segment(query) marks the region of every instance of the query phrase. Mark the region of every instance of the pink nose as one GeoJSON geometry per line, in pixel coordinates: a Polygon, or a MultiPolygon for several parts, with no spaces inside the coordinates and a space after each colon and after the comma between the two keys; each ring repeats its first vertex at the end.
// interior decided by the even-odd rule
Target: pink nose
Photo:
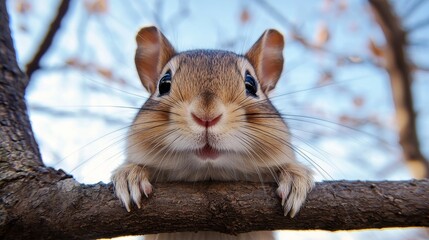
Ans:
{"type": "Polygon", "coordinates": [[[211,119],[202,119],[199,117],[198,117],[193,113],[191,113],[193,120],[198,124],[202,126],[207,128],[212,126],[218,123],[221,118],[222,114],[218,115],[218,116],[211,119]]]}

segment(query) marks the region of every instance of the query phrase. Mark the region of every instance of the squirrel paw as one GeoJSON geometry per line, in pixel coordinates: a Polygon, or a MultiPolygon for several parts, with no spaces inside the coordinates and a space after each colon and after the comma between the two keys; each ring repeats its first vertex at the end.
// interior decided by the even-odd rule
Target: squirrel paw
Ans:
{"type": "Polygon", "coordinates": [[[311,191],[314,186],[314,182],[311,171],[305,167],[300,165],[296,165],[285,171],[282,171],[280,177],[279,186],[277,192],[281,199],[281,203],[283,207],[285,216],[289,214],[292,219],[299,211],[301,207],[305,201],[308,193],[311,191]]]}
{"type": "Polygon", "coordinates": [[[122,202],[125,206],[128,212],[130,212],[131,198],[135,204],[136,204],[138,208],[141,208],[141,200],[142,192],[147,198],[152,192],[152,186],[148,179],[148,172],[143,166],[135,164],[129,163],[124,163],[113,172],[111,179],[113,183],[115,188],[115,192],[117,196],[122,202]]]}

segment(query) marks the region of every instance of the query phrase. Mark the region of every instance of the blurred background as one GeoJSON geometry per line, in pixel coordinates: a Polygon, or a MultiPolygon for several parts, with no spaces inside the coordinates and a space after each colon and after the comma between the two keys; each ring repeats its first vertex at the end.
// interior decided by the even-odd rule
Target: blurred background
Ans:
{"type": "MultiPolygon", "coordinates": [[[[276,28],[284,34],[286,39],[284,72],[271,98],[291,128],[298,158],[315,169],[318,181],[343,179],[356,180],[399,180],[428,177],[429,135],[429,50],[429,1],[417,0],[380,1],[352,0],[295,1],[243,0],[232,1],[228,0],[211,1],[101,0],[63,1],[57,0],[8,0],[8,7],[15,46],[19,63],[30,79],[26,95],[33,128],[46,165],[61,168],[83,183],[109,182],[110,172],[124,160],[124,142],[128,126],[148,95],[141,85],[134,66],[135,35],[142,26],[157,25],[178,51],[200,48],[222,49],[244,54],[266,28],[276,28]]],[[[310,231],[278,231],[277,239],[429,239],[429,231],[422,229],[390,229],[340,232],[310,231]]]]}

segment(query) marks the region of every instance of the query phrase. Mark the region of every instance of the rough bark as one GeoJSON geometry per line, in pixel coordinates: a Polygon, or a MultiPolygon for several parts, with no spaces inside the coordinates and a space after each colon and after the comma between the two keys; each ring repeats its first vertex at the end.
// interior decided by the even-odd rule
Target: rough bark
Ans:
{"type": "Polygon", "coordinates": [[[155,191],[150,198],[144,200],[141,209],[135,208],[129,213],[123,208],[113,194],[112,186],[101,184],[88,186],[79,184],[70,177],[62,180],[49,182],[27,181],[27,185],[23,187],[18,196],[6,196],[6,202],[12,205],[2,225],[2,239],[11,238],[83,239],[163,232],[213,230],[233,234],[255,230],[294,229],[308,229],[341,230],[372,228],[418,226],[429,226],[429,180],[393,182],[350,182],[344,181],[319,183],[316,188],[310,195],[305,206],[294,219],[283,216],[279,200],[275,193],[276,184],[243,183],[239,182],[229,183],[209,182],[197,183],[167,183],[155,185],[155,191]],[[16,201],[11,203],[9,199],[16,201]]]}
{"type": "Polygon", "coordinates": [[[414,110],[412,90],[412,75],[409,61],[406,50],[407,42],[407,34],[403,29],[400,19],[398,18],[387,0],[369,0],[377,20],[381,27],[386,39],[386,45],[384,51],[385,68],[389,75],[391,84],[393,101],[396,109],[396,118],[399,141],[403,151],[403,156],[411,171],[414,177],[419,178],[425,178],[429,177],[429,163],[420,150],[420,143],[417,135],[416,122],[416,114],[414,110]]]}
{"type": "Polygon", "coordinates": [[[242,182],[228,183],[209,182],[201,183],[172,183],[156,184],[154,193],[150,198],[144,200],[142,209],[133,209],[131,213],[126,212],[114,195],[111,184],[84,185],[77,182],[63,171],[45,167],[42,162],[37,145],[33,136],[27,113],[24,97],[26,78],[18,68],[8,25],[8,17],[5,6],[5,0],[0,0],[0,210],[0,239],[84,239],[148,233],[182,231],[212,230],[234,234],[254,230],[287,229],[324,229],[328,230],[417,226],[429,226],[429,180],[392,182],[351,182],[343,181],[319,183],[309,197],[305,206],[294,219],[283,216],[279,199],[275,193],[275,184],[246,183],[242,182]]]}

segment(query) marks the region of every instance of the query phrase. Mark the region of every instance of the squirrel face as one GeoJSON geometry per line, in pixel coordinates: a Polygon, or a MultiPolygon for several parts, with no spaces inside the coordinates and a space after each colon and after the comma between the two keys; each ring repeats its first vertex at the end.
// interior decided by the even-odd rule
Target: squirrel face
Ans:
{"type": "Polygon", "coordinates": [[[166,65],[163,70],[171,80],[169,92],[163,92],[161,80],[153,97],[153,101],[165,102],[167,101],[177,103],[169,108],[166,103],[161,104],[165,111],[175,113],[169,115],[169,121],[174,122],[170,127],[180,129],[168,136],[172,143],[172,147],[180,151],[190,150],[195,152],[197,156],[204,160],[210,159],[214,160],[226,152],[246,152],[246,146],[236,140],[245,137],[240,135],[240,129],[247,120],[246,111],[241,105],[248,104],[250,109],[253,102],[262,101],[266,98],[263,92],[258,88],[257,81],[253,81],[255,92],[251,93],[246,90],[245,78],[253,78],[250,74],[255,72],[248,60],[231,52],[221,51],[196,50],[182,53],[172,58],[166,65]],[[174,141],[177,137],[181,141],[174,141]]]}
{"type": "MultiPolygon", "coordinates": [[[[292,217],[297,213],[314,184],[311,170],[296,161],[289,138],[289,131],[281,116],[268,99],[267,95],[275,86],[283,68],[283,57],[282,52],[284,44],[282,35],[274,30],[266,30],[245,55],[219,50],[196,50],[177,53],[161,32],[155,26],[141,29],[137,37],[136,65],[140,79],[151,95],[137,115],[130,129],[127,139],[127,160],[113,172],[112,177],[116,193],[129,212],[132,201],[140,206],[142,194],[149,196],[153,189],[151,183],[159,181],[197,181],[212,180],[229,181],[233,180],[252,181],[276,181],[279,186],[276,193],[281,197],[284,214],[292,217]]],[[[195,233],[195,238],[200,239],[202,235],[195,233]]],[[[264,238],[273,238],[269,232],[264,238]]]]}
{"type": "Polygon", "coordinates": [[[279,114],[267,97],[268,92],[273,89],[281,73],[283,65],[282,49],[284,44],[282,35],[274,30],[267,30],[244,56],[222,50],[196,50],[177,53],[165,37],[154,27],[141,29],[137,37],[138,48],[136,54],[136,65],[142,83],[151,94],[150,98],[144,105],[135,120],[130,132],[128,148],[130,152],[145,152],[146,165],[168,168],[174,168],[178,161],[192,161],[183,164],[210,164],[222,167],[237,169],[273,166],[280,163],[269,159],[287,159],[293,155],[285,143],[288,139],[287,128],[279,114]],[[159,164],[161,158],[164,164],[159,164]],[[246,163],[252,160],[252,165],[246,163]]]}

